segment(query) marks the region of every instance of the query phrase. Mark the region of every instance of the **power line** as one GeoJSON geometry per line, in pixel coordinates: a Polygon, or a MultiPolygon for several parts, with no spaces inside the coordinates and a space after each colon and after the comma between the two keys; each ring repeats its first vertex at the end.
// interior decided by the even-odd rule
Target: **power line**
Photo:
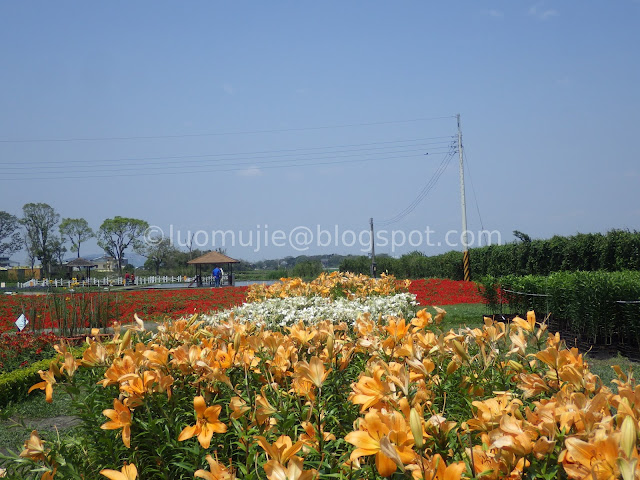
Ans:
{"type": "MultiPolygon", "coordinates": [[[[303,159],[263,160],[250,159],[245,161],[229,160],[225,162],[219,159],[206,162],[199,162],[194,165],[186,165],[192,167],[201,167],[210,166],[212,162],[217,166],[237,166],[241,165],[258,166],[286,162],[300,162],[296,165],[303,166],[308,162],[330,159],[342,159],[354,157],[362,157],[364,153],[355,153],[353,154],[345,154],[337,156],[333,154],[303,159]]],[[[144,167],[146,173],[148,170],[172,169],[183,169],[188,162],[181,162],[174,164],[163,164],[159,165],[155,164],[135,165],[133,164],[112,166],[106,165],[101,166],[105,168],[74,169],[73,173],[90,173],[109,172],[116,168],[120,171],[137,171],[144,167]]],[[[416,155],[424,153],[424,148],[415,149],[388,151],[367,154],[367,159],[375,160],[372,155],[395,155],[399,154],[412,153],[416,155]]],[[[21,175],[25,173],[33,172],[33,168],[24,167],[19,170],[27,170],[27,172],[7,172],[6,175],[21,175]]],[[[39,167],[39,173],[56,173],[54,172],[43,172],[42,169],[55,169],[59,171],[61,167],[39,167]]]]}
{"type": "Polygon", "coordinates": [[[427,117],[412,119],[389,121],[335,125],[330,125],[311,127],[302,127],[283,129],[273,129],[227,132],[219,132],[192,134],[162,135],[137,136],[89,137],[63,138],[35,139],[8,139],[0,140],[0,143],[51,143],[74,142],[107,141],[140,140],[170,139],[181,138],[189,138],[219,136],[244,135],[272,133],[282,133],[300,131],[307,131],[328,129],[349,128],[364,126],[371,126],[397,124],[436,120],[454,118],[454,116],[443,116],[439,117],[427,117]]]}
{"type": "MultiPolygon", "coordinates": [[[[315,147],[308,149],[292,149],[257,152],[231,153],[219,153],[195,155],[183,155],[152,157],[124,158],[99,160],[90,162],[91,166],[107,165],[111,167],[118,162],[135,162],[134,165],[140,166],[140,162],[145,162],[145,166],[150,165],[162,165],[176,163],[184,164],[188,162],[207,163],[234,160],[226,157],[236,157],[245,156],[251,159],[263,159],[289,157],[314,156],[322,154],[345,154],[357,152],[382,152],[387,149],[396,148],[421,147],[430,147],[435,150],[442,149],[448,143],[443,141],[437,142],[412,143],[400,144],[399,140],[395,142],[379,142],[377,147],[321,151],[321,149],[329,149],[340,148],[339,146],[315,147]],[[152,162],[154,160],[168,160],[166,161],[152,162]],[[390,143],[398,143],[398,145],[390,145],[390,143]],[[280,152],[292,152],[290,153],[278,153],[280,152]],[[317,150],[315,151],[304,151],[306,150],[317,150]],[[211,157],[220,157],[207,159],[211,157]]],[[[89,162],[85,160],[61,160],[59,161],[39,161],[31,162],[27,165],[23,162],[0,162],[0,165],[20,165],[16,166],[8,166],[3,170],[31,170],[35,168],[61,168],[60,165],[81,164],[86,167],[89,162]]],[[[376,145],[375,142],[367,145],[376,145]]]]}
{"type": "Polygon", "coordinates": [[[470,180],[473,195],[475,204],[476,204],[476,208],[479,218],[481,229],[484,232],[484,228],[482,219],[479,207],[479,203],[478,203],[475,189],[470,170],[468,159],[466,154],[466,150],[464,150],[463,153],[464,158],[465,162],[465,166],[467,170],[470,180]]]}
{"type": "MultiPolygon", "coordinates": [[[[324,165],[345,164],[373,161],[388,161],[406,158],[415,158],[422,155],[422,153],[418,154],[389,157],[373,158],[369,157],[350,160],[342,160],[318,162],[299,164],[293,163],[278,165],[271,165],[259,166],[258,170],[266,169],[289,168],[324,165]]],[[[53,174],[45,177],[25,177],[22,179],[35,180],[51,180],[74,179],[97,178],[130,177],[135,174],[129,173],[116,173],[104,175],[81,175],[71,176],[67,175],[59,176],[55,176],[56,172],[47,172],[53,174]]],[[[246,167],[223,169],[218,168],[203,170],[196,170],[172,172],[162,171],[164,172],[152,172],[142,171],[137,174],[141,176],[174,175],[200,173],[244,171],[252,170],[246,167]]],[[[2,177],[7,180],[15,180],[19,178],[8,178],[2,177]]]]}
{"type": "Polygon", "coordinates": [[[403,210],[391,218],[378,223],[381,226],[387,226],[399,222],[412,212],[430,192],[435,186],[437,182],[448,166],[456,151],[455,145],[452,144],[449,149],[446,155],[443,159],[433,175],[414,200],[403,210]]]}

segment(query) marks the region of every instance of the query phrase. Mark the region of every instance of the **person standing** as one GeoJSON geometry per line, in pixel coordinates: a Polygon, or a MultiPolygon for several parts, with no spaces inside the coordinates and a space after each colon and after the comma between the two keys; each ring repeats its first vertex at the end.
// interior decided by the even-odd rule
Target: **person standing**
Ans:
{"type": "Polygon", "coordinates": [[[216,266],[213,271],[214,283],[214,285],[216,288],[220,286],[221,272],[220,268],[216,266]]]}

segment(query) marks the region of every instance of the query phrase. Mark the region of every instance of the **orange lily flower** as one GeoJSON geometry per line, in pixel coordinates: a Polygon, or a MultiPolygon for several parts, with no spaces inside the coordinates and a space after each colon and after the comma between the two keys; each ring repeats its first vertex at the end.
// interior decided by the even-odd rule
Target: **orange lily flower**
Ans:
{"type": "Polygon", "coordinates": [[[265,463],[264,467],[268,480],[310,480],[316,477],[318,471],[314,470],[303,470],[303,459],[294,456],[289,462],[286,469],[281,463],[274,460],[271,460],[265,463]]]}
{"type": "Polygon", "coordinates": [[[100,426],[101,429],[110,430],[123,428],[122,435],[123,444],[128,448],[130,448],[131,427],[131,412],[128,407],[123,404],[120,400],[114,398],[114,409],[104,409],[103,414],[111,420],[100,426]]]}
{"type": "MultiPolygon", "coordinates": [[[[317,448],[319,443],[317,434],[316,429],[312,423],[305,421],[301,423],[301,425],[305,432],[305,433],[299,435],[299,439],[304,445],[304,451],[308,451],[308,447],[317,448]]],[[[329,432],[322,432],[323,440],[326,442],[336,440],[335,435],[329,432]]],[[[321,429],[323,429],[323,425],[321,425],[321,429]]]]}
{"type": "Polygon", "coordinates": [[[589,443],[574,437],[565,439],[566,455],[561,455],[560,459],[566,472],[570,478],[592,478],[595,480],[612,480],[620,478],[620,471],[618,463],[619,453],[619,432],[615,432],[601,439],[597,440],[593,443],[589,443]]]}
{"type": "Polygon", "coordinates": [[[206,449],[209,448],[211,439],[214,433],[223,433],[227,431],[227,426],[218,420],[221,409],[221,405],[216,405],[207,407],[204,399],[201,395],[194,398],[194,406],[197,417],[197,421],[195,425],[185,427],[178,437],[178,441],[183,441],[198,435],[198,440],[202,447],[206,449]]]}
{"type": "Polygon", "coordinates": [[[265,391],[266,385],[261,388],[262,395],[256,395],[255,402],[255,418],[258,424],[263,425],[268,419],[271,423],[275,423],[275,419],[271,419],[271,416],[275,414],[278,410],[271,405],[268,400],[266,396],[265,391]]]}
{"type": "Polygon", "coordinates": [[[382,382],[382,376],[386,371],[378,364],[374,369],[372,377],[362,375],[359,379],[357,383],[352,386],[352,393],[349,399],[355,404],[361,404],[361,413],[380,402],[391,392],[388,382],[382,382]]]}
{"type": "Polygon", "coordinates": [[[311,358],[310,362],[300,361],[296,364],[296,371],[298,375],[314,384],[317,388],[321,388],[322,385],[331,371],[331,369],[325,371],[324,364],[317,356],[311,358]]]}
{"type": "Polygon", "coordinates": [[[25,458],[29,458],[33,460],[40,461],[44,461],[45,459],[44,441],[41,440],[37,431],[38,430],[33,430],[31,434],[29,439],[25,442],[24,446],[24,450],[20,453],[20,457],[25,458]]]}
{"type": "Polygon", "coordinates": [[[72,354],[69,352],[65,352],[64,357],[64,362],[60,370],[62,372],[66,371],[67,375],[70,377],[72,377],[77,369],[78,365],[72,354]]]}
{"type": "Polygon", "coordinates": [[[418,329],[422,329],[434,322],[433,321],[432,316],[426,309],[421,309],[416,313],[416,317],[411,320],[411,325],[415,326],[418,329]]]}
{"type": "Polygon", "coordinates": [[[403,464],[412,462],[415,457],[415,452],[408,446],[413,443],[413,439],[409,437],[407,433],[410,429],[399,412],[392,412],[388,414],[383,414],[376,410],[370,410],[360,424],[362,429],[350,432],[343,438],[357,448],[351,453],[350,461],[363,456],[375,455],[376,467],[381,476],[387,477],[393,474],[398,466],[404,469],[403,464]],[[395,444],[391,442],[395,439],[395,444]]]}
{"type": "Polygon", "coordinates": [[[52,362],[48,371],[44,371],[40,370],[38,373],[43,381],[36,384],[31,387],[28,391],[28,393],[36,389],[45,390],[46,396],[46,400],[48,403],[52,403],[53,386],[56,382],[55,377],[55,372],[57,369],[53,362],[52,362]]]}
{"type": "Polygon", "coordinates": [[[408,469],[412,470],[413,478],[417,479],[440,480],[459,480],[462,478],[462,474],[467,468],[465,463],[461,461],[451,463],[447,466],[444,460],[439,454],[435,454],[432,458],[420,458],[419,462],[423,464],[421,469],[420,465],[411,465],[408,469]],[[422,469],[423,467],[425,474],[423,478],[423,475],[422,469]]]}
{"type": "Polygon", "coordinates": [[[256,436],[255,438],[260,446],[264,449],[270,459],[279,462],[280,464],[284,464],[303,447],[303,442],[299,441],[294,444],[289,436],[281,435],[272,445],[268,443],[264,436],[256,436]]]}
{"type": "Polygon", "coordinates": [[[213,459],[211,455],[207,455],[206,459],[210,467],[209,471],[202,469],[197,470],[194,474],[194,477],[198,477],[207,480],[233,480],[236,478],[234,474],[230,472],[224,465],[220,464],[217,460],[213,459]]]}
{"type": "Polygon", "coordinates": [[[108,469],[101,470],[100,474],[112,480],[136,480],[137,476],[137,469],[134,464],[130,464],[122,467],[121,471],[119,471],[108,469]]]}
{"type": "Polygon", "coordinates": [[[250,408],[247,404],[240,396],[235,396],[230,399],[229,407],[231,408],[232,412],[230,416],[231,419],[237,419],[243,416],[246,412],[250,410],[250,408]]]}

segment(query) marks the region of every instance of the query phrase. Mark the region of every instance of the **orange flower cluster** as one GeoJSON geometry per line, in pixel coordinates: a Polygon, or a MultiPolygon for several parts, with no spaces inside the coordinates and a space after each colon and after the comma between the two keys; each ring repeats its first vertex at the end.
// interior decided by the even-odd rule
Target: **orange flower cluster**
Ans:
{"type": "MultiPolygon", "coordinates": [[[[545,324],[537,322],[533,311],[508,325],[487,319],[483,328],[443,332],[436,327],[446,312],[439,309],[437,318],[422,309],[413,319],[391,318],[384,324],[364,313],[352,329],[326,321],[310,327],[301,323],[281,332],[258,329],[231,320],[217,325],[205,325],[194,317],[161,326],[156,336],[137,342],[134,330],[118,331],[110,344],[91,339],[81,361],[66,355],[64,365],[41,374],[43,381],[35,387],[51,391],[53,384],[73,375],[78,368],[104,367],[103,387],[118,387],[112,409],[105,409],[103,429],[122,430],[122,444],[134,451],[136,434],[136,412],[150,397],[178,395],[178,388],[200,392],[193,397],[194,421],[181,424],[178,442],[197,441],[207,455],[208,469],[193,471],[196,477],[208,479],[236,478],[230,458],[217,459],[224,446],[219,437],[233,433],[235,445],[259,445],[263,474],[270,480],[319,478],[319,461],[338,461],[343,474],[370,479],[369,464],[383,478],[400,471],[416,479],[447,480],[475,477],[490,479],[526,478],[530,472],[556,468],[559,476],[574,479],[640,479],[637,438],[640,425],[640,386],[618,369],[617,394],[601,384],[577,350],[565,348],[557,335],[547,335],[545,324]],[[344,385],[351,405],[332,405],[331,415],[341,415],[341,410],[352,412],[353,425],[334,422],[328,428],[329,385],[340,386],[342,377],[358,358],[362,368],[350,385],[344,385]],[[285,401],[299,409],[300,416],[294,423],[281,421],[285,401]]],[[[47,456],[41,442],[32,436],[22,455],[41,460],[47,456]]],[[[124,466],[122,471],[104,470],[103,475],[116,479],[136,478],[135,466],[124,466]]]]}
{"type": "Polygon", "coordinates": [[[278,282],[268,286],[261,284],[255,284],[250,286],[247,293],[247,302],[253,302],[271,298],[282,298],[298,296],[319,296],[327,298],[345,297],[351,299],[382,295],[391,295],[407,290],[411,283],[408,279],[403,282],[397,281],[395,277],[382,274],[381,278],[377,279],[364,275],[335,271],[330,273],[323,272],[315,279],[308,283],[299,278],[283,278],[278,282]]]}

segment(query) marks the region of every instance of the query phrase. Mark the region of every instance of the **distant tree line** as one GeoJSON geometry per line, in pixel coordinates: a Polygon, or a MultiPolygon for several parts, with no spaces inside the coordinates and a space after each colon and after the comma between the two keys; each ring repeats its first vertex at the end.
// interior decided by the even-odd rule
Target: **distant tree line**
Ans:
{"type": "Polygon", "coordinates": [[[35,266],[36,260],[40,261],[44,272],[48,275],[55,271],[55,268],[63,263],[68,243],[72,252],[76,252],[79,258],[81,244],[96,236],[98,244],[105,252],[116,260],[120,273],[122,269],[122,262],[125,250],[130,247],[137,251],[147,251],[147,245],[143,243],[141,237],[149,226],[147,222],[139,219],[120,217],[105,219],[97,231],[92,230],[85,219],[63,218],[61,222],[60,216],[53,207],[45,203],[28,203],[23,206],[21,218],[0,210],[0,254],[9,256],[25,248],[31,268],[35,266]]]}
{"type": "MultiPolygon", "coordinates": [[[[549,239],[532,240],[529,236],[517,231],[513,233],[519,241],[502,245],[493,245],[469,249],[472,279],[478,280],[487,275],[498,277],[509,275],[548,275],[553,272],[566,271],[599,271],[640,270],[640,232],[616,229],[603,234],[599,233],[579,234],[571,236],[555,236],[549,239]]],[[[377,269],[378,273],[386,272],[401,278],[423,278],[436,277],[460,280],[464,278],[462,252],[452,251],[440,255],[428,256],[416,251],[398,258],[383,256],[376,257],[377,269]]],[[[369,274],[370,270],[371,260],[366,256],[346,258],[340,264],[340,271],[369,274]]]]}
{"type": "MultiPolygon", "coordinates": [[[[168,238],[157,237],[143,238],[150,224],[143,220],[117,216],[104,220],[95,232],[84,218],[63,218],[47,203],[28,203],[23,206],[21,218],[0,210],[0,255],[9,256],[24,249],[31,268],[39,261],[46,275],[52,275],[63,262],[67,252],[73,252],[80,259],[82,244],[94,237],[105,254],[114,258],[119,272],[133,269],[131,265],[123,266],[125,251],[133,251],[145,257],[144,270],[157,274],[177,275],[193,273],[186,262],[210,251],[197,249],[188,244],[186,251],[176,248],[168,238]]],[[[241,260],[233,269],[238,272],[266,271],[277,272],[276,277],[290,275],[308,278],[316,276],[324,269],[337,268],[347,256],[331,254],[311,256],[304,255],[252,262],[241,260]]],[[[217,249],[223,254],[225,249],[217,249]]]]}

